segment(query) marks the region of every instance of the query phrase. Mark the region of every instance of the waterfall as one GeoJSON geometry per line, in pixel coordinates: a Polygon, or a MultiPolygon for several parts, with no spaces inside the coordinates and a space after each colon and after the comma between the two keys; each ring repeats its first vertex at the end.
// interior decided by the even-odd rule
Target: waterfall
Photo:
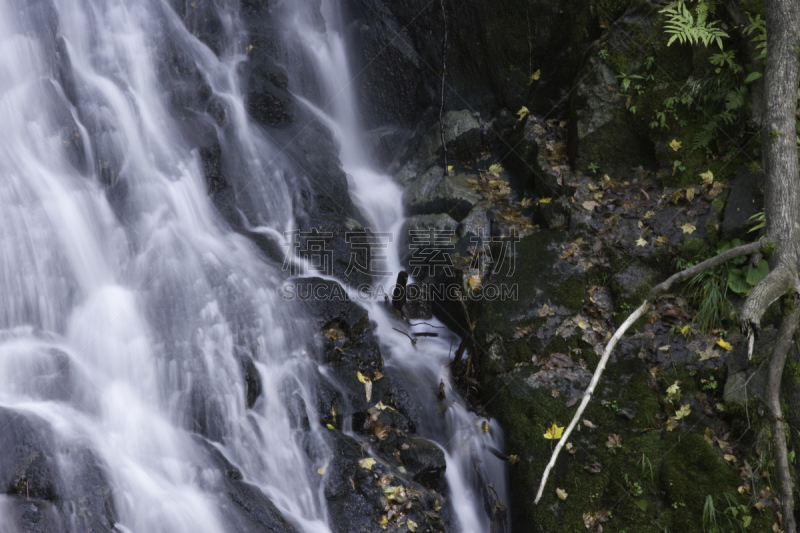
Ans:
{"type": "MultiPolygon", "coordinates": [[[[0,533],[18,533],[18,516],[33,516],[53,532],[105,531],[112,521],[119,532],[176,533],[263,530],[263,520],[284,521],[307,533],[330,532],[321,471],[331,455],[314,407],[314,386],[320,379],[312,319],[280,298],[281,266],[223,219],[220,206],[210,202],[206,181],[207,154],[196,147],[210,139],[218,144],[225,173],[247,213],[248,223],[278,235],[295,227],[299,181],[275,142],[248,118],[238,69],[247,61],[247,41],[235,2],[164,0],[8,0],[0,4],[0,245],[0,447],[24,433],[25,446],[0,459],[0,473],[21,465],[26,474],[15,496],[0,496],[0,533]],[[214,39],[200,39],[185,23],[202,10],[216,19],[214,39]],[[259,397],[249,406],[250,383],[258,382],[259,397]],[[254,517],[239,509],[256,506],[262,515],[254,517]]],[[[386,362],[416,395],[425,416],[420,432],[446,450],[450,499],[463,532],[490,530],[479,490],[489,479],[505,502],[503,464],[486,450],[503,446],[499,426],[486,435],[450,384],[446,365],[451,338],[425,340],[420,350],[412,350],[378,301],[366,304],[387,354],[386,362]],[[440,381],[447,385],[448,407],[441,412],[435,394],[440,381]]],[[[325,3],[326,32],[310,26],[298,6],[293,28],[316,68],[326,105],[317,109],[334,127],[355,202],[377,230],[398,233],[402,224],[401,190],[389,178],[371,167],[365,154],[336,5],[325,3]]],[[[389,248],[388,265],[398,271],[398,250],[389,248]]],[[[297,95],[309,97],[302,87],[290,87],[297,95]]]]}

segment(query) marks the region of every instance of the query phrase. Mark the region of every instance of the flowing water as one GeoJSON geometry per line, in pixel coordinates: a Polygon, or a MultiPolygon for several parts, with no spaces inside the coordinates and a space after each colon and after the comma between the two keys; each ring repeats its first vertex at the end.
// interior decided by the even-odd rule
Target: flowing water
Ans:
{"type": "MultiPolygon", "coordinates": [[[[98,517],[83,510],[80,496],[100,479],[111,488],[105,507],[113,507],[118,531],[165,533],[238,531],[215,462],[221,453],[276,504],[284,516],[306,532],[329,532],[320,468],[329,453],[313,408],[301,413],[310,423],[298,426],[290,393],[313,407],[313,382],[319,379],[311,321],[280,300],[281,266],[265,258],[249,240],[230,230],[209,200],[201,158],[185,125],[172,107],[174,95],[192,74],[181,68],[164,69],[165,62],[191,64],[212,106],[199,116],[218,135],[232,184],[246,195],[257,224],[276,234],[293,228],[294,179],[271,140],[247,119],[237,69],[246,59],[246,43],[233,1],[213,4],[220,23],[218,50],[213,51],[188,31],[174,4],[163,0],[6,0],[0,4],[0,321],[0,437],[25,420],[50,442],[59,475],[48,489],[42,479],[29,479],[32,498],[55,490],[68,516],[63,530],[82,532],[98,517]],[[260,399],[248,409],[241,367],[251,356],[262,383],[260,399]]],[[[491,480],[501,500],[506,502],[502,464],[485,450],[490,446],[503,449],[500,430],[487,434],[451,388],[443,411],[434,397],[440,380],[449,385],[446,363],[451,339],[426,340],[414,351],[378,303],[367,304],[387,356],[386,364],[416,392],[426,416],[421,433],[442,445],[448,457],[447,479],[461,531],[489,531],[481,489],[491,480]]],[[[398,232],[403,220],[399,190],[389,178],[371,169],[364,151],[335,4],[324,4],[328,32],[310,27],[299,8],[292,26],[315,64],[325,101],[319,107],[336,130],[353,196],[377,230],[398,232]]],[[[14,533],[11,498],[0,496],[0,533],[14,533]]],[[[397,270],[398,250],[389,250],[389,263],[397,270]]],[[[302,97],[307,88],[290,87],[302,97]]]]}

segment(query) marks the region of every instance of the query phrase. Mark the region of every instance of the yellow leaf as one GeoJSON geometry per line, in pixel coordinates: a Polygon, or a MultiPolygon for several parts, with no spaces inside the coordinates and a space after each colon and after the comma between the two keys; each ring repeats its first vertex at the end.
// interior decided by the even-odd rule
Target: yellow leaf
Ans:
{"type": "Polygon", "coordinates": [[[521,207],[526,208],[533,204],[533,200],[530,198],[523,198],[520,202],[521,207]]]}
{"type": "Polygon", "coordinates": [[[388,523],[388,519],[387,515],[383,515],[380,522],[379,521],[379,525],[384,526],[386,526],[388,523]]]}
{"type": "Polygon", "coordinates": [[[479,274],[475,274],[469,278],[468,283],[470,289],[480,289],[482,286],[482,278],[479,274]]]}
{"type": "Polygon", "coordinates": [[[366,458],[358,461],[360,467],[369,470],[376,464],[376,460],[373,458],[366,458]]]}
{"type": "Polygon", "coordinates": [[[667,391],[666,391],[668,395],[676,395],[680,393],[680,388],[677,381],[675,381],[671,386],[667,388],[667,391]]]}
{"type": "Polygon", "coordinates": [[[560,500],[566,500],[568,495],[565,490],[561,489],[562,488],[557,488],[556,491],[557,495],[560,500]]]}
{"type": "Polygon", "coordinates": [[[648,244],[646,240],[645,239],[640,237],[636,242],[637,246],[642,247],[646,246],[648,244]]]}
{"type": "Polygon", "coordinates": [[[541,71],[542,70],[538,69],[532,74],[531,74],[530,78],[532,81],[536,81],[540,79],[541,75],[541,71]]]}
{"type": "Polygon", "coordinates": [[[593,192],[599,189],[598,188],[596,185],[595,185],[591,183],[588,183],[587,186],[588,190],[593,192]]]}
{"type": "Polygon", "coordinates": [[[657,238],[657,242],[660,244],[665,244],[669,241],[668,240],[667,236],[663,235],[662,235],[658,237],[657,238]]]}
{"type": "Polygon", "coordinates": [[[319,468],[318,467],[317,473],[320,475],[324,475],[325,471],[326,470],[324,466],[319,468]]]}
{"type": "MultiPolygon", "coordinates": [[[[502,165],[498,164],[494,164],[489,167],[488,173],[496,177],[499,177],[501,172],[503,171],[503,169],[502,165]]],[[[504,185],[506,184],[504,183],[500,182],[504,185]]]]}
{"type": "Polygon", "coordinates": [[[334,430],[335,429],[333,425],[329,424],[328,423],[326,427],[330,430],[334,430]]]}
{"type": "Polygon", "coordinates": [[[679,420],[687,416],[691,413],[691,410],[689,404],[685,404],[681,406],[681,408],[676,411],[675,416],[674,415],[675,420],[679,420]]]}
{"type": "Polygon", "coordinates": [[[709,169],[709,171],[702,173],[699,174],[702,180],[703,184],[707,185],[711,185],[713,183],[714,177],[713,173],[709,169]]]}
{"type": "Polygon", "coordinates": [[[686,189],[686,197],[688,201],[692,201],[695,196],[695,189],[692,187],[686,189]]]}
{"type": "Polygon", "coordinates": [[[679,330],[684,337],[688,337],[689,334],[691,329],[691,325],[689,323],[679,330]]]}
{"type": "Polygon", "coordinates": [[[539,200],[539,204],[546,204],[551,202],[552,198],[543,198],[539,200]]]}
{"type": "Polygon", "coordinates": [[[722,339],[718,339],[716,343],[718,345],[727,351],[731,351],[733,348],[731,344],[722,339]]]}
{"type": "Polygon", "coordinates": [[[569,451],[573,448],[573,444],[571,442],[567,442],[565,446],[568,452],[569,451]]]}
{"type": "Polygon", "coordinates": [[[481,428],[482,428],[482,432],[485,434],[489,433],[491,431],[491,427],[489,423],[486,421],[482,421],[481,428]]]}
{"type": "Polygon", "coordinates": [[[553,425],[545,431],[544,438],[547,439],[556,440],[560,439],[563,433],[564,427],[558,427],[554,422],[553,425]]]}
{"type": "Polygon", "coordinates": [[[554,311],[547,304],[543,304],[542,308],[541,308],[538,313],[540,318],[541,317],[554,316],[554,311]]]}
{"type": "Polygon", "coordinates": [[[527,107],[523,106],[517,113],[518,116],[520,121],[524,119],[530,112],[527,107]]]}
{"type": "Polygon", "coordinates": [[[369,377],[366,376],[359,371],[358,373],[357,371],[357,377],[360,382],[365,384],[371,381],[369,377]]]}
{"type": "Polygon", "coordinates": [[[654,211],[650,210],[644,214],[643,219],[647,219],[653,216],[654,215],[654,211]]]}
{"type": "Polygon", "coordinates": [[[414,532],[417,530],[418,526],[415,522],[408,518],[407,523],[409,531],[414,532]]]}
{"type": "Polygon", "coordinates": [[[690,234],[692,234],[695,230],[696,232],[696,227],[690,223],[687,223],[680,227],[683,231],[683,233],[690,234]]]}
{"type": "Polygon", "coordinates": [[[452,173],[454,169],[454,166],[452,165],[448,165],[447,170],[448,174],[452,173]]]}
{"type": "Polygon", "coordinates": [[[715,198],[721,193],[724,186],[721,182],[714,182],[714,183],[710,191],[709,190],[709,195],[713,198],[715,198]]]}
{"type": "Polygon", "coordinates": [[[670,147],[676,152],[681,149],[681,142],[676,140],[677,139],[673,139],[669,144],[670,147]]]}
{"type": "Polygon", "coordinates": [[[725,460],[730,462],[734,462],[736,461],[736,457],[734,455],[730,454],[724,454],[723,456],[725,460]]]}
{"type": "Polygon", "coordinates": [[[594,201],[586,201],[581,204],[583,208],[589,211],[593,211],[595,207],[596,207],[600,204],[594,201]]]}

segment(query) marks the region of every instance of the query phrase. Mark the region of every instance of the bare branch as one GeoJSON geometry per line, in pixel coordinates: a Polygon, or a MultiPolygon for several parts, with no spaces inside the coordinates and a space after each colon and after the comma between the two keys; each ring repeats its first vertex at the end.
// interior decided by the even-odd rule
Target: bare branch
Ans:
{"type": "Polygon", "coordinates": [[[651,289],[647,296],[648,301],[654,300],[657,296],[666,291],[675,283],[692,277],[699,273],[711,268],[718,266],[732,259],[759,251],[767,243],[760,241],[732,248],[694,266],[675,274],[660,284],[651,289]]]}
{"type": "Polygon", "coordinates": [[[586,408],[597,385],[613,350],[620,339],[629,328],[634,323],[646,312],[649,307],[649,300],[645,300],[625,321],[615,333],[610,340],[606,347],[600,360],[590,383],[584,394],[582,401],[575,414],[572,420],[559,441],[544,472],[534,503],[538,504],[543,492],[549,474],[556,462],[558,455],[565,444],[567,440],[586,408]]]}

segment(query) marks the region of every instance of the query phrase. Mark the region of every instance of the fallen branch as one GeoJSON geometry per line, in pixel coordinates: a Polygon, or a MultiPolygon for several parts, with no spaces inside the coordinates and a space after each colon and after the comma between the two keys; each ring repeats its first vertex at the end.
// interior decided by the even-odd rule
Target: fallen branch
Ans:
{"type": "Polygon", "coordinates": [[[411,342],[412,346],[416,349],[416,347],[417,339],[410,336],[406,333],[398,329],[393,327],[392,329],[397,332],[401,333],[407,337],[408,337],[411,342]]]}
{"type": "Polygon", "coordinates": [[[765,243],[760,241],[736,247],[731,249],[690,268],[675,274],[650,290],[645,300],[621,325],[609,341],[598,364],[591,381],[576,412],[555,448],[543,475],[534,503],[539,503],[550,472],[555,464],[558,456],[581,417],[586,408],[599,381],[612,352],[618,342],[628,329],[647,311],[651,302],[661,294],[669,289],[675,283],[690,278],[703,271],[720,265],[731,259],[759,251],[765,243]]]}
{"type": "Polygon", "coordinates": [[[604,370],[611,353],[619,340],[628,328],[646,312],[650,305],[649,300],[645,300],[638,309],[631,314],[612,337],[607,346],[596,369],[591,381],[584,395],[581,403],[572,420],[559,441],[544,472],[534,503],[538,504],[543,492],[549,474],[555,463],[559,453],[564,446],[567,440],[587,406],[604,370]]]}

